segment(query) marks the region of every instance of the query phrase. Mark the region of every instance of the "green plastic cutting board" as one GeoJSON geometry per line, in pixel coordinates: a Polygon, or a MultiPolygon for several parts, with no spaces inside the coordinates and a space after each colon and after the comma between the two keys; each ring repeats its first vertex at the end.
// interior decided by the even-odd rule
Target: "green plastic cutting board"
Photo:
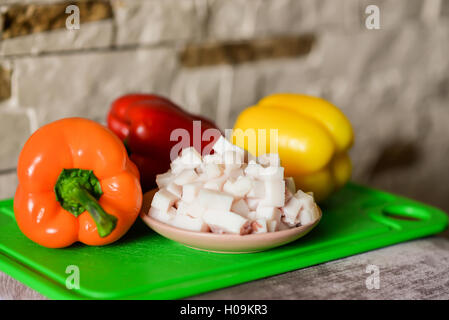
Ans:
{"type": "Polygon", "coordinates": [[[260,253],[242,254],[222,254],[197,251],[167,239],[153,232],[139,220],[125,237],[114,244],[103,247],[90,247],[80,244],[64,249],[47,249],[28,240],[19,230],[14,219],[12,199],[0,202],[0,270],[8,274],[51,299],[172,299],[185,297],[309,266],[442,231],[447,226],[448,220],[446,214],[435,208],[407,199],[350,183],[322,205],[323,217],[319,225],[306,236],[288,245],[260,253]],[[66,289],[66,279],[74,272],[67,268],[73,264],[79,268],[79,289],[66,289]]]}

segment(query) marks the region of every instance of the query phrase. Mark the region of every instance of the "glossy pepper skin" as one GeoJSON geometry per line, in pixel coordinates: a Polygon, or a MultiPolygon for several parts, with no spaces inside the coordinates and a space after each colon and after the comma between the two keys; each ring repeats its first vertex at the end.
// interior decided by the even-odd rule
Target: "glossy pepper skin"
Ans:
{"type": "Polygon", "coordinates": [[[120,140],[107,128],[93,121],[80,118],[66,118],[46,125],[37,130],[26,142],[19,156],[17,172],[19,182],[14,199],[15,218],[21,231],[33,241],[45,247],[54,248],[66,247],[78,241],[90,245],[104,245],[114,242],[125,234],[137,218],[142,202],[142,194],[139,182],[139,174],[137,168],[129,159],[125,148],[120,140]]]}
{"type": "MultiPolygon", "coordinates": [[[[170,136],[174,129],[185,129],[189,133],[192,145],[196,147],[192,140],[194,136],[193,129],[193,120],[201,120],[201,126],[200,139],[206,130],[218,128],[213,123],[204,118],[188,113],[166,98],[151,94],[128,94],[117,99],[113,102],[107,118],[108,127],[125,143],[131,159],[138,167],[141,177],[141,184],[144,192],[156,187],[155,180],[156,175],[166,172],[171,164],[170,151],[179,141],[170,141],[170,136]]],[[[209,141],[218,138],[220,132],[215,129],[216,134],[209,141]]],[[[208,143],[204,141],[201,145],[200,153],[208,143]]]]}
{"type": "MultiPolygon", "coordinates": [[[[269,129],[278,129],[278,149],[282,164],[285,169],[285,175],[293,177],[297,187],[305,191],[312,191],[317,201],[322,201],[348,181],[350,177],[352,168],[348,152],[353,143],[354,136],[352,127],[349,121],[339,109],[324,99],[300,94],[284,94],[275,94],[265,97],[256,105],[248,108],[240,114],[233,129],[267,129],[267,150],[269,150],[269,129]]],[[[257,145],[250,146],[237,139],[234,132],[233,142],[254,154],[258,154],[257,145]]]]}

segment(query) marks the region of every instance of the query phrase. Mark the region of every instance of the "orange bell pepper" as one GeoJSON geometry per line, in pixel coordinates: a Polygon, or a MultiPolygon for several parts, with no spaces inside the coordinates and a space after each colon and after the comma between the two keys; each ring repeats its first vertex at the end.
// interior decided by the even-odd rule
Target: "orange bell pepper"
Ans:
{"type": "Polygon", "coordinates": [[[137,218],[142,202],[142,195],[137,167],[129,160],[124,144],[113,133],[103,126],[93,121],[80,118],[67,118],[45,125],[34,133],[25,144],[19,157],[17,172],[19,181],[14,200],[15,217],[21,231],[33,241],[43,246],[53,248],[66,247],[78,241],[90,245],[104,245],[114,242],[125,234],[137,218]]]}

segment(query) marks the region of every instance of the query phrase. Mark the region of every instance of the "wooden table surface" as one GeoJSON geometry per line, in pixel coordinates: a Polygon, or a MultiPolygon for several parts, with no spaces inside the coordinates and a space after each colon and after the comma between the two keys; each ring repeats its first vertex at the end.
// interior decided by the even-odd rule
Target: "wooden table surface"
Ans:
{"type": "MultiPolygon", "coordinates": [[[[227,288],[192,297],[189,299],[449,299],[449,236],[447,232],[435,236],[403,243],[334,261],[227,288]],[[370,274],[366,272],[368,265],[376,265],[379,269],[380,289],[367,289],[366,281],[370,274]]],[[[42,295],[0,272],[0,299],[46,299],[42,295]]]]}

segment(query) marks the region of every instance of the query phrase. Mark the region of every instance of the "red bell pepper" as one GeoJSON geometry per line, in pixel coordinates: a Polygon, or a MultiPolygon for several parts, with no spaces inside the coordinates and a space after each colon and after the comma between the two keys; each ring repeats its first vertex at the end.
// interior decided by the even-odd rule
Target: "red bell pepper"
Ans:
{"type": "Polygon", "coordinates": [[[108,127],[124,142],[131,160],[136,164],[140,172],[142,188],[144,192],[156,187],[155,176],[168,170],[171,162],[170,153],[172,149],[180,141],[170,141],[170,136],[174,129],[186,129],[190,136],[190,145],[195,147],[201,153],[205,147],[218,138],[220,134],[219,130],[204,142],[202,141],[199,148],[193,141],[193,120],[201,120],[201,138],[206,129],[217,129],[214,123],[202,117],[188,113],[166,98],[157,95],[143,94],[128,94],[117,99],[113,102],[107,118],[108,127]]]}

